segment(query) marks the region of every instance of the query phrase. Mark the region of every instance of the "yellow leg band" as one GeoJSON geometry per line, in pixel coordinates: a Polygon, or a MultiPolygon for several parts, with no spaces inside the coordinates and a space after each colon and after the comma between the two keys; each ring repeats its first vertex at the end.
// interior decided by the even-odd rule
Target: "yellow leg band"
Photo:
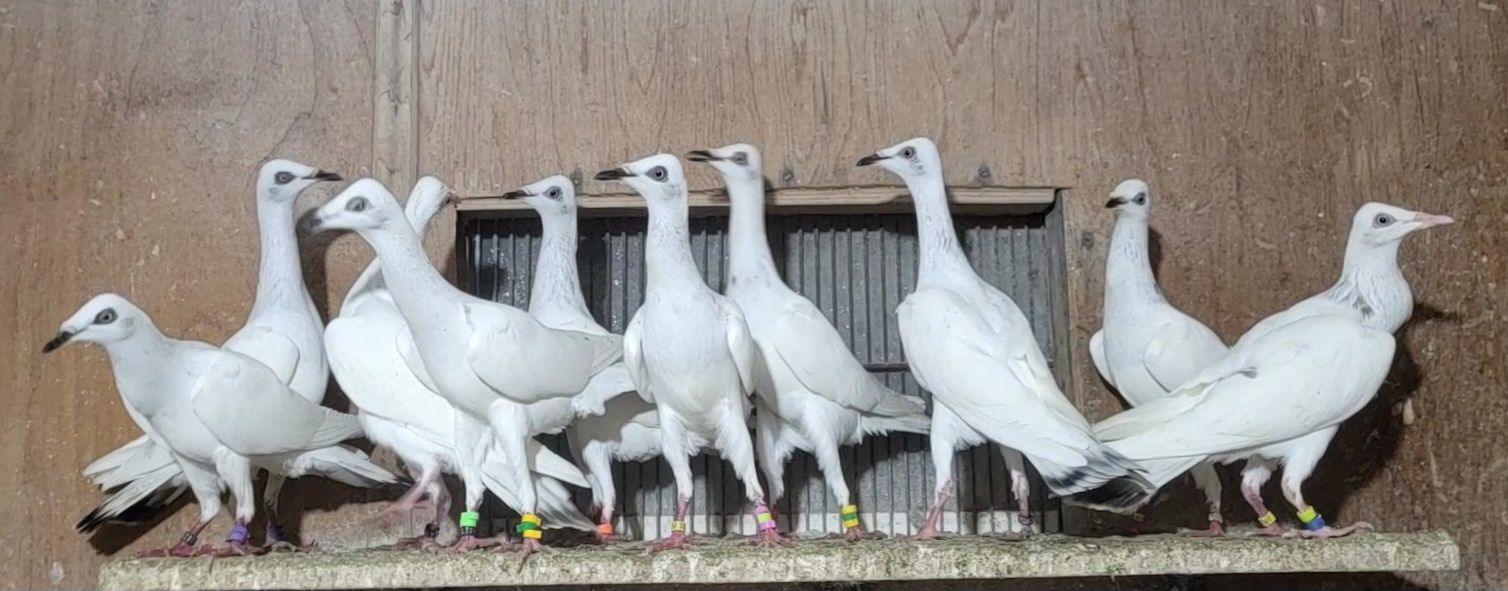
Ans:
{"type": "Polygon", "coordinates": [[[1297,516],[1300,521],[1307,523],[1314,520],[1318,515],[1317,510],[1312,506],[1308,506],[1297,513],[1297,516]]]}
{"type": "Polygon", "coordinates": [[[534,524],[536,526],[542,525],[542,519],[535,514],[531,513],[528,513],[521,516],[521,521],[534,524]]]}
{"type": "Polygon", "coordinates": [[[672,532],[686,532],[686,525],[684,521],[680,520],[673,520],[671,524],[670,528],[672,532]]]}
{"type": "Polygon", "coordinates": [[[1270,527],[1275,524],[1277,518],[1270,510],[1268,512],[1258,517],[1259,524],[1263,527],[1270,527]]]}
{"type": "Polygon", "coordinates": [[[542,530],[536,529],[530,529],[532,530],[527,530],[522,533],[523,538],[528,539],[540,539],[542,536],[542,530]]]}

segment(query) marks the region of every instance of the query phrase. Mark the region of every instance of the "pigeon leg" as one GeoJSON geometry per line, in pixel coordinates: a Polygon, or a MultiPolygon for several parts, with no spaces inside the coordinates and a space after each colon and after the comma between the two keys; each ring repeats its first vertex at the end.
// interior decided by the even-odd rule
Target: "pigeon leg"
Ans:
{"type": "Polygon", "coordinates": [[[1243,470],[1242,491],[1243,496],[1258,517],[1259,528],[1256,533],[1261,536],[1279,536],[1285,534],[1285,529],[1277,525],[1275,516],[1266,506],[1261,496],[1261,489],[1270,477],[1272,473],[1271,466],[1259,460],[1253,459],[1248,461],[1247,467],[1243,470]]]}
{"type": "Polygon", "coordinates": [[[1224,535],[1223,518],[1221,511],[1221,499],[1222,489],[1219,477],[1212,463],[1206,463],[1196,466],[1192,471],[1192,475],[1196,484],[1204,492],[1209,509],[1209,524],[1206,530],[1186,530],[1179,533],[1195,537],[1218,537],[1224,535]]]}
{"type": "Polygon", "coordinates": [[[286,480],[284,476],[269,472],[268,478],[264,491],[264,501],[268,513],[268,517],[264,530],[264,548],[268,551],[281,551],[304,552],[311,550],[310,546],[297,545],[288,541],[284,532],[278,524],[278,513],[277,509],[282,488],[286,480]]]}
{"type": "Polygon", "coordinates": [[[754,447],[747,425],[747,419],[742,413],[724,412],[717,434],[723,457],[733,465],[745,489],[746,498],[755,505],[753,510],[758,531],[752,543],[762,546],[786,546],[791,542],[780,535],[777,523],[765,500],[765,493],[759,481],[758,469],[755,460],[754,447]]]}
{"type": "Polygon", "coordinates": [[[662,445],[663,456],[671,468],[675,482],[677,494],[677,505],[669,536],[655,542],[649,546],[648,551],[653,553],[671,549],[686,549],[690,544],[685,522],[685,518],[693,492],[693,477],[689,462],[689,452],[684,427],[676,417],[662,415],[662,445]]]}
{"type": "Polygon", "coordinates": [[[938,527],[944,505],[951,493],[954,455],[954,439],[951,435],[953,429],[947,427],[960,420],[944,407],[938,404],[933,417],[933,428],[930,434],[930,447],[937,485],[933,503],[922,526],[911,539],[916,540],[930,540],[939,536],[938,527]]]}
{"type": "MultiPolygon", "coordinates": [[[[519,485],[517,490],[519,507],[514,508],[525,516],[535,515],[537,511],[537,493],[526,448],[529,430],[529,420],[523,406],[499,398],[488,407],[487,419],[493,430],[496,444],[514,473],[515,482],[519,485]]],[[[543,550],[536,528],[533,534],[525,536],[517,549],[526,554],[532,554],[543,550]]]]}
{"type": "Polygon", "coordinates": [[[1311,473],[1324,449],[1320,447],[1315,451],[1306,450],[1302,453],[1291,455],[1285,464],[1281,487],[1284,495],[1297,511],[1297,517],[1304,525],[1305,529],[1299,532],[1301,536],[1307,538],[1330,538],[1347,536],[1359,530],[1369,530],[1373,528],[1368,522],[1358,522],[1348,526],[1338,528],[1328,525],[1320,514],[1304,500],[1301,490],[1301,486],[1311,473]]]}
{"type": "Polygon", "coordinates": [[[227,537],[225,546],[211,551],[211,555],[217,557],[250,556],[263,553],[265,549],[248,544],[249,536],[246,520],[237,519],[227,537]]]}
{"type": "Polygon", "coordinates": [[[1015,538],[1025,539],[1031,535],[1033,519],[1030,510],[1030,486],[1025,469],[1025,463],[1024,456],[1018,451],[1002,447],[1000,449],[1010,475],[1012,488],[1012,494],[1016,500],[1018,513],[1017,520],[1021,528],[1020,533],[1010,535],[1015,538]]]}
{"type": "MultiPolygon", "coordinates": [[[[867,536],[859,519],[857,506],[851,503],[852,498],[844,476],[838,450],[838,440],[824,432],[821,441],[815,442],[813,452],[828,487],[841,508],[840,513],[841,524],[844,528],[843,538],[849,541],[857,541],[867,536]]],[[[825,426],[809,425],[808,427],[819,429],[825,428],[825,426]]]]}
{"type": "Polygon", "coordinates": [[[249,459],[221,449],[216,452],[214,462],[216,469],[235,502],[235,522],[226,540],[226,546],[213,550],[213,556],[246,556],[260,553],[263,549],[248,545],[249,536],[247,525],[254,516],[256,506],[252,470],[249,459]]]}
{"type": "Polygon", "coordinates": [[[137,552],[136,556],[140,558],[149,557],[191,557],[207,553],[210,550],[208,546],[201,547],[197,546],[198,537],[211,521],[209,520],[201,520],[192,527],[181,537],[179,542],[173,546],[154,549],[148,549],[137,552]]]}

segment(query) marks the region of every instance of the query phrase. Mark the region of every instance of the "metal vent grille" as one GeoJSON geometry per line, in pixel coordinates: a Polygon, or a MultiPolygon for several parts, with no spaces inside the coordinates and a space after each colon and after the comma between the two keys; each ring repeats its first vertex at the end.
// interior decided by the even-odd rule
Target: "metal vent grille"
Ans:
{"type": "MultiPolygon", "coordinates": [[[[767,221],[772,251],[788,285],[815,302],[866,366],[899,392],[926,396],[906,368],[894,309],[915,285],[917,251],[913,216],[901,214],[771,216],[767,221]]],[[[1050,361],[1059,360],[1066,329],[1063,242],[1058,207],[1046,212],[1026,215],[955,217],[967,255],[982,276],[1014,298],[1032,322],[1036,336],[1050,361]]],[[[924,435],[890,435],[841,449],[845,470],[867,528],[894,534],[909,534],[927,510],[935,483],[924,435]]],[[[620,334],[643,300],[644,217],[589,218],[580,219],[579,267],[588,304],[600,324],[620,334]]],[[[540,224],[536,218],[511,218],[470,211],[462,217],[458,237],[463,287],[484,298],[527,308],[534,263],[538,256],[540,224]]],[[[944,515],[944,530],[971,533],[1005,532],[1015,525],[1008,473],[993,445],[961,451],[955,463],[956,492],[944,515]]],[[[667,531],[675,500],[671,470],[662,460],[614,467],[621,531],[653,539],[667,531]]],[[[689,526],[697,533],[754,533],[753,522],[745,513],[742,489],[729,466],[718,458],[704,455],[692,460],[696,481],[689,526]]],[[[810,454],[797,452],[786,469],[787,493],[775,506],[784,531],[840,533],[838,510],[810,454]]],[[[694,217],[691,221],[691,242],[696,261],[709,285],[722,292],[726,260],[726,217],[694,217]]],[[[1061,529],[1056,509],[1047,505],[1040,481],[1034,482],[1033,516],[1048,532],[1061,529]]],[[[579,495],[584,508],[590,495],[579,495]]]]}

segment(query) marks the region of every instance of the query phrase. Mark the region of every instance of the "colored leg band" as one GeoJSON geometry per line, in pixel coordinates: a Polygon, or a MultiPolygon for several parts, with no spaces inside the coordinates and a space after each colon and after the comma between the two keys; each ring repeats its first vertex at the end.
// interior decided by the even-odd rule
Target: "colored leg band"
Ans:
{"type": "Polygon", "coordinates": [[[191,532],[187,532],[180,538],[180,543],[184,545],[191,546],[195,545],[198,541],[198,537],[195,533],[191,532]]]}
{"type": "Polygon", "coordinates": [[[859,522],[858,509],[856,505],[845,505],[841,510],[841,514],[843,526],[848,528],[859,527],[859,522]]]}
{"type": "Polygon", "coordinates": [[[522,537],[526,539],[532,539],[537,540],[542,537],[542,530],[538,529],[530,529],[525,531],[521,532],[522,537]]]}
{"type": "MultiPolygon", "coordinates": [[[[537,515],[530,513],[522,515],[520,521],[516,528],[517,532],[524,535],[524,537],[529,538],[529,532],[538,532],[542,523],[541,519],[537,515]]],[[[537,534],[532,537],[537,540],[540,535],[537,534]]]]}
{"type": "Polygon", "coordinates": [[[598,524],[597,528],[597,532],[603,535],[607,535],[609,536],[614,534],[614,528],[612,523],[606,522],[598,524]]]}
{"type": "Polygon", "coordinates": [[[686,533],[686,523],[682,520],[672,520],[670,528],[673,533],[686,533]]]}
{"type": "Polygon", "coordinates": [[[766,531],[776,529],[777,525],[768,507],[762,504],[755,506],[755,516],[759,531],[766,531]]]}
{"type": "Polygon", "coordinates": [[[1268,512],[1258,517],[1259,524],[1263,527],[1270,527],[1276,523],[1277,518],[1270,510],[1268,512]]]}
{"type": "Polygon", "coordinates": [[[424,537],[432,539],[437,538],[440,532],[440,526],[436,523],[430,523],[425,525],[424,533],[424,537]]]}
{"type": "Polygon", "coordinates": [[[461,514],[459,520],[459,526],[463,528],[475,528],[479,521],[479,513],[472,511],[466,511],[461,514]]]}
{"type": "Polygon", "coordinates": [[[476,532],[476,528],[471,526],[459,526],[459,535],[463,537],[470,536],[475,536],[476,532]]]}
{"type": "Polygon", "coordinates": [[[231,543],[242,544],[246,543],[249,538],[249,533],[246,524],[240,522],[236,522],[231,529],[226,540],[231,543]]]}
{"type": "Polygon", "coordinates": [[[1326,524],[1322,516],[1311,506],[1297,513],[1298,518],[1303,522],[1306,528],[1312,531],[1317,531],[1325,528],[1326,524]]]}

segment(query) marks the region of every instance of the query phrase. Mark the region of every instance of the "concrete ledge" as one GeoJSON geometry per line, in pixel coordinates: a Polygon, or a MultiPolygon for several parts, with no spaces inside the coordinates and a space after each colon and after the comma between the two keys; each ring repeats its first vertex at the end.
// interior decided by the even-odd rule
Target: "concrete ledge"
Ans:
{"type": "Polygon", "coordinates": [[[692,550],[646,555],[642,544],[554,549],[523,562],[519,556],[486,552],[460,555],[372,550],[240,558],[147,559],[112,561],[101,570],[100,587],[108,591],[163,589],[357,589],[560,585],[679,584],[1028,578],[1244,573],[1422,571],[1459,569],[1459,549],[1444,531],[1417,534],[1365,533],[1337,540],[1267,539],[1247,538],[1199,539],[1167,535],[1097,538],[1044,535],[1022,542],[973,535],[919,543],[900,540],[869,541],[852,544],[836,540],[803,541],[789,549],[756,549],[734,540],[709,539],[692,550]]]}

